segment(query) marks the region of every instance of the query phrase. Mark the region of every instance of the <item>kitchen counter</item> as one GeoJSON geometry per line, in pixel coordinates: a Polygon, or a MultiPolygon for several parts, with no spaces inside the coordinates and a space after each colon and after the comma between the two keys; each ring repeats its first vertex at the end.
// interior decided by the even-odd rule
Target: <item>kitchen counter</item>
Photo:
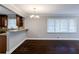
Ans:
{"type": "Polygon", "coordinates": [[[7,33],[0,33],[0,35],[7,35],[7,33]]]}
{"type": "Polygon", "coordinates": [[[22,29],[20,30],[8,30],[9,32],[13,32],[24,31],[28,31],[28,29],[22,29]]]}

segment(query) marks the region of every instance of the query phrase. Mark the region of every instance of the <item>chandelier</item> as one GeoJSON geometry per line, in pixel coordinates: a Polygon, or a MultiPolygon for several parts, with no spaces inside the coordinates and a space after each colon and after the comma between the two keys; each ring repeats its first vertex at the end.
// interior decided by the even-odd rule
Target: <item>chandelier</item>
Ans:
{"type": "Polygon", "coordinates": [[[40,18],[39,15],[36,14],[36,8],[33,8],[34,12],[34,14],[30,15],[30,18],[40,18]]]}

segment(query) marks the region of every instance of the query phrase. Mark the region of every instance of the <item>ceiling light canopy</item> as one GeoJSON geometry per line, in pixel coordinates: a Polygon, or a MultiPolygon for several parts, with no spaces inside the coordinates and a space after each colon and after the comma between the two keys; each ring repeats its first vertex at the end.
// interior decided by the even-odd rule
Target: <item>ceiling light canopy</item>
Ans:
{"type": "Polygon", "coordinates": [[[36,8],[33,8],[34,12],[34,14],[30,15],[30,18],[40,18],[40,16],[36,14],[36,8]]]}

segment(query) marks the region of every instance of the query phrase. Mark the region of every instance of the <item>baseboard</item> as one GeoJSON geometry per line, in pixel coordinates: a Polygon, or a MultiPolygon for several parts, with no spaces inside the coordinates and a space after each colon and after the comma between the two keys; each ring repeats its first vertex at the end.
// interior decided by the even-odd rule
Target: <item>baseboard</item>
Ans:
{"type": "Polygon", "coordinates": [[[9,51],[6,52],[6,54],[10,54],[18,47],[26,40],[79,40],[79,38],[26,38],[23,40],[17,45],[9,51]]]}
{"type": "Polygon", "coordinates": [[[10,54],[18,47],[26,40],[26,38],[23,40],[17,45],[9,51],[6,52],[6,54],[10,54]]]}
{"type": "Polygon", "coordinates": [[[27,40],[79,40],[79,38],[27,38],[27,40]]]}

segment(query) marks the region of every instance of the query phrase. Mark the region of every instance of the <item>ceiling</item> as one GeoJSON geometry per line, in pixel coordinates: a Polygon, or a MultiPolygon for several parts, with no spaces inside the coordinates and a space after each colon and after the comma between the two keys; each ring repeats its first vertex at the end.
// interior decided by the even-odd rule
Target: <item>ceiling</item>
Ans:
{"type": "MultiPolygon", "coordinates": [[[[25,15],[31,14],[35,13],[34,12],[33,8],[36,8],[36,13],[41,15],[45,15],[58,14],[66,14],[79,15],[79,4],[10,4],[7,6],[11,5],[13,5],[11,6],[18,8],[16,9],[25,15]]],[[[14,9],[15,9],[16,8],[14,8],[14,9]]]]}
{"type": "Polygon", "coordinates": [[[67,5],[63,4],[45,4],[35,5],[21,4],[16,4],[15,6],[23,11],[27,14],[35,13],[32,11],[34,11],[33,8],[36,8],[36,12],[39,14],[79,14],[78,10],[79,12],[79,4],[65,4],[67,5]]]}
{"type": "Polygon", "coordinates": [[[14,12],[1,5],[0,6],[0,14],[16,14],[14,12]]]}

